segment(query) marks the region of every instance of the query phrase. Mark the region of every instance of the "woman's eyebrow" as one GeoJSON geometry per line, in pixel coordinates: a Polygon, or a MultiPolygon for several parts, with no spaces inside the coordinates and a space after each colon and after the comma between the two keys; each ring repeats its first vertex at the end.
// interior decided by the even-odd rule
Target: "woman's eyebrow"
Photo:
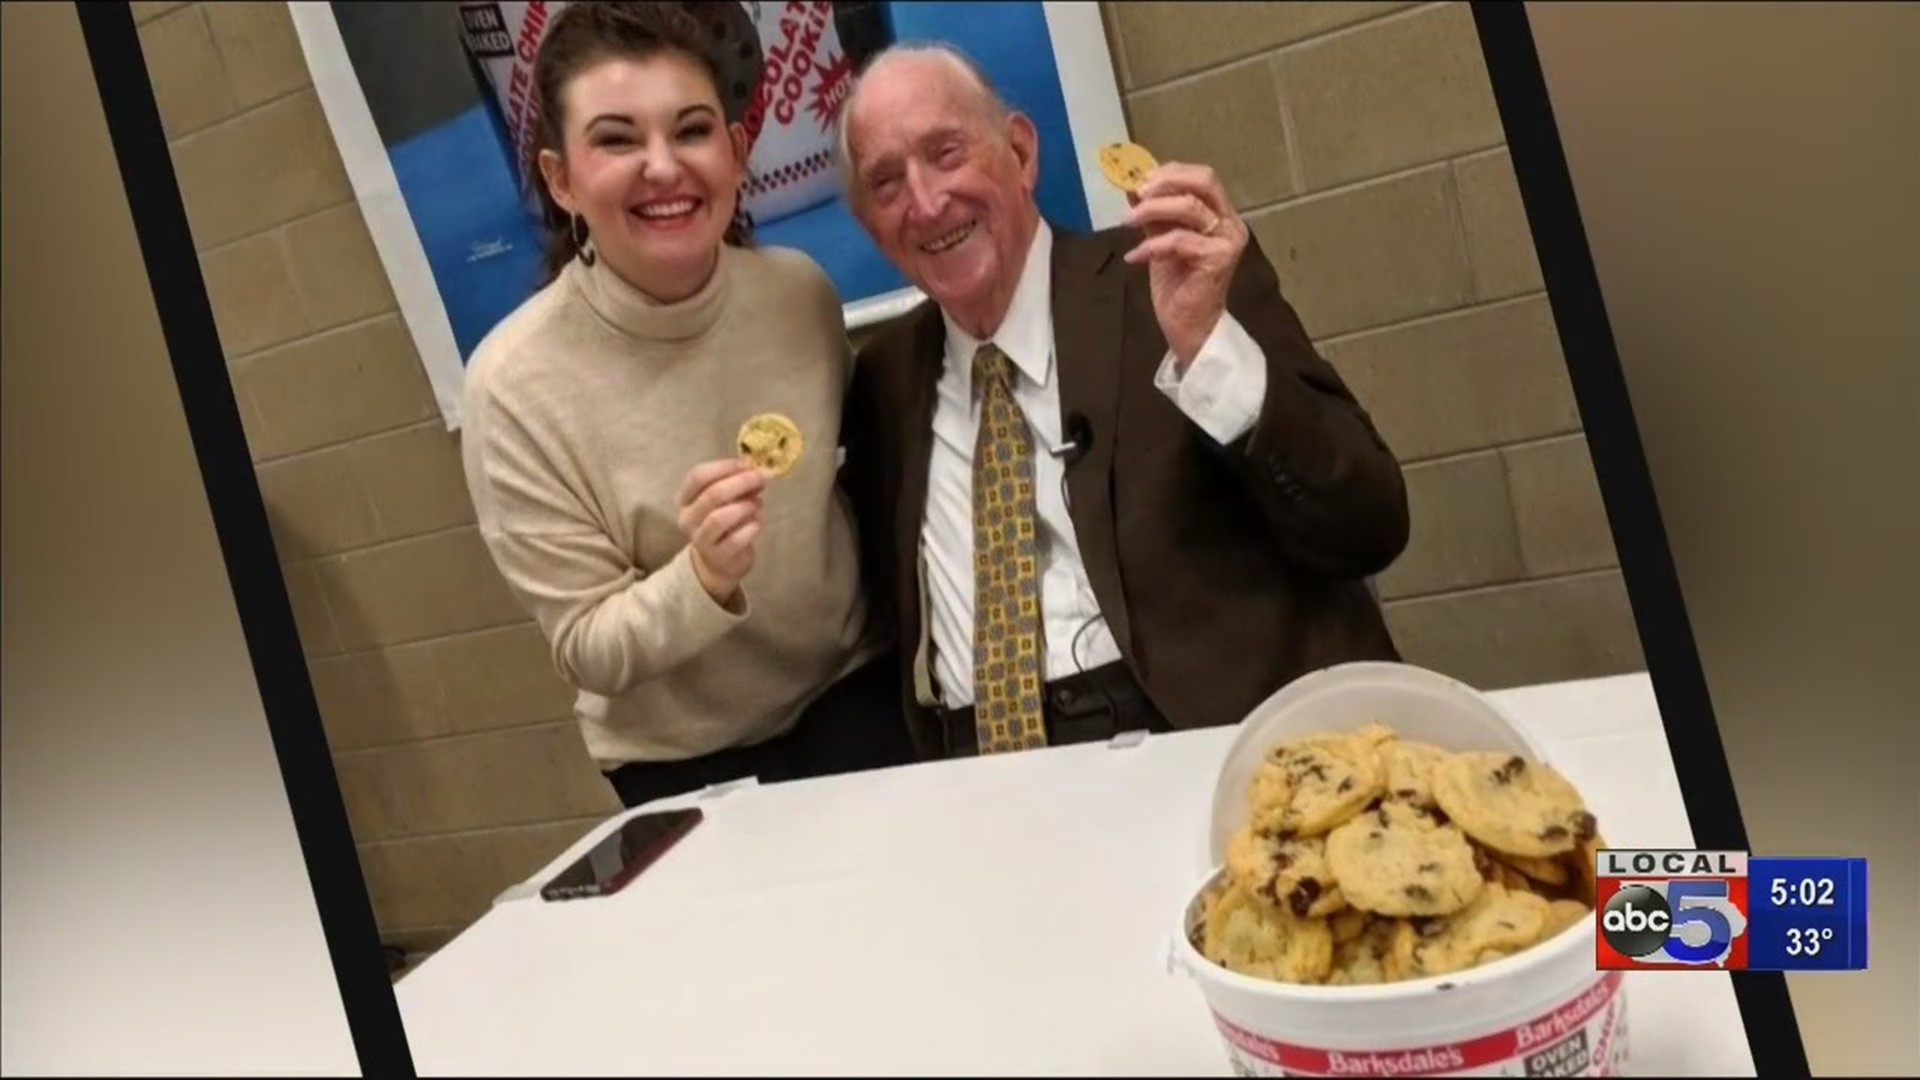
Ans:
{"type": "MultiPolygon", "coordinates": [[[[705,103],[696,103],[680,108],[675,117],[676,122],[701,114],[717,115],[717,111],[710,105],[705,103]]],[[[631,125],[635,123],[629,115],[615,112],[605,112],[597,115],[590,119],[586,126],[590,127],[605,122],[631,125]]]]}

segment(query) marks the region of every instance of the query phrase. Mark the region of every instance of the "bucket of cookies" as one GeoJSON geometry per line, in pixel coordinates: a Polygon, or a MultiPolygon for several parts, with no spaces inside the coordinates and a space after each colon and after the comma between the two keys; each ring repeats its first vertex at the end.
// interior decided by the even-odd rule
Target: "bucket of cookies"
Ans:
{"type": "Polygon", "coordinates": [[[1539,747],[1488,698],[1449,677],[1403,663],[1355,663],[1320,671],[1285,688],[1248,716],[1220,771],[1208,836],[1209,871],[1190,896],[1171,944],[1171,960],[1197,981],[1236,1071],[1244,1075],[1613,1075],[1625,1061],[1625,1021],[1619,974],[1594,968],[1593,870],[1599,823],[1580,792],[1545,760],[1539,747]]]}

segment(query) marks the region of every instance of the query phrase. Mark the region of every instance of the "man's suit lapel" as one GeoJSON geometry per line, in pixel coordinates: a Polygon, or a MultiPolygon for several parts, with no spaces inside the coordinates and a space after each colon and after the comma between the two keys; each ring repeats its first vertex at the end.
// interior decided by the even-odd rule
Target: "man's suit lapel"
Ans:
{"type": "Polygon", "coordinates": [[[905,572],[898,584],[902,599],[910,598],[911,614],[908,628],[917,636],[923,632],[926,616],[919,575],[921,533],[928,493],[930,462],[938,381],[944,366],[945,327],[938,306],[928,301],[918,312],[904,375],[902,468],[894,534],[905,541],[903,564],[905,572]]]}
{"type": "Polygon", "coordinates": [[[937,385],[944,366],[945,329],[938,307],[927,302],[916,317],[911,356],[907,367],[904,405],[906,409],[902,493],[898,506],[900,535],[918,537],[927,499],[937,385]]]}
{"type": "Polygon", "coordinates": [[[1124,293],[1124,276],[1112,245],[1096,236],[1056,230],[1052,258],[1051,299],[1063,432],[1069,432],[1069,418],[1083,416],[1092,435],[1090,448],[1066,469],[1071,515],[1085,569],[1107,625],[1124,654],[1132,655],[1129,623],[1119,568],[1112,497],[1114,449],[1117,436],[1124,293]]]}

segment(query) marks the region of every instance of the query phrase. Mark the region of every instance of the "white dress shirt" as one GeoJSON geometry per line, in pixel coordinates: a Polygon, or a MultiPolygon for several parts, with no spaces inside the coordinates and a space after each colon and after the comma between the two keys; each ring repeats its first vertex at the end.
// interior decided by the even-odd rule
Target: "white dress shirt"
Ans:
{"type": "MultiPolygon", "coordinates": [[[[1050,681],[1120,659],[1118,648],[1099,611],[1078,547],[1064,495],[1063,430],[1051,308],[1051,231],[1043,221],[1033,240],[1008,313],[991,339],[1015,364],[1014,396],[1032,432],[1042,616],[1044,621],[1043,677],[1050,681]]],[[[945,363],[938,383],[926,509],[921,534],[933,677],[939,698],[949,709],[971,705],[974,695],[973,456],[982,406],[971,380],[973,357],[982,343],[946,317],[945,363]]],[[[1154,384],[1210,436],[1225,445],[1245,434],[1256,421],[1264,399],[1266,374],[1264,353],[1231,315],[1224,315],[1182,377],[1170,351],[1156,372],[1154,384]]]]}

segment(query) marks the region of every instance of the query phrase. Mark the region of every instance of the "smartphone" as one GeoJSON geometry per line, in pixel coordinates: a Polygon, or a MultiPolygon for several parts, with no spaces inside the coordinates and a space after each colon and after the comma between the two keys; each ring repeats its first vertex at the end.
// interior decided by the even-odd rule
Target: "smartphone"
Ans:
{"type": "Polygon", "coordinates": [[[703,820],[703,812],[696,808],[638,815],[625,821],[618,829],[601,840],[541,888],[541,897],[549,902],[608,896],[619,891],[703,820]]]}

